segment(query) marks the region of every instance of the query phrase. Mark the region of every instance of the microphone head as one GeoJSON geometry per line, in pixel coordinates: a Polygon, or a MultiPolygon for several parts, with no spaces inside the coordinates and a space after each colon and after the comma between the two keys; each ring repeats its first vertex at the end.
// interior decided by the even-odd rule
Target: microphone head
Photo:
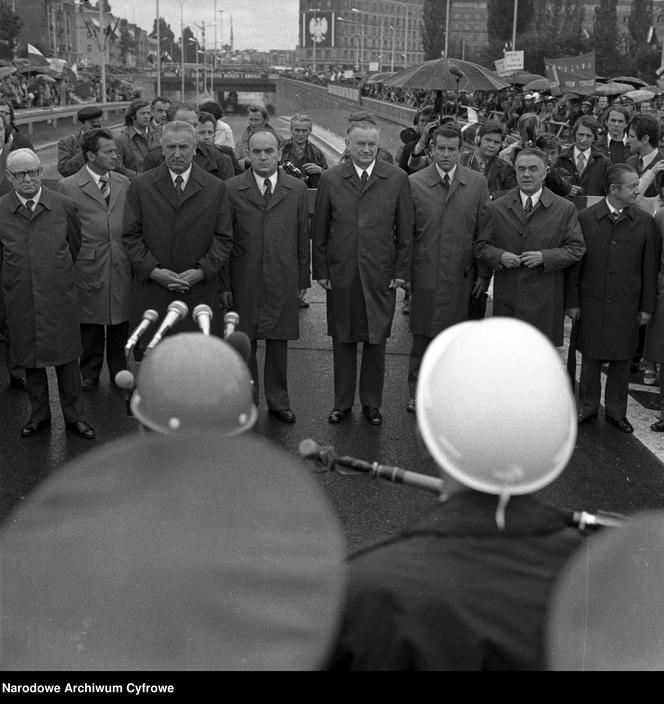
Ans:
{"type": "Polygon", "coordinates": [[[130,371],[126,370],[121,370],[115,375],[114,380],[116,386],[122,389],[132,391],[135,387],[135,380],[134,376],[130,371]]]}
{"type": "Polygon", "coordinates": [[[187,316],[189,310],[187,304],[182,301],[177,300],[170,303],[168,307],[168,312],[174,312],[178,313],[179,317],[183,318],[187,316]]]}
{"type": "Polygon", "coordinates": [[[157,321],[159,316],[158,312],[153,309],[148,309],[144,311],[142,318],[144,320],[148,320],[151,324],[157,321]]]}
{"type": "Polygon", "coordinates": [[[237,325],[239,322],[239,313],[231,311],[224,315],[224,325],[232,324],[237,325]]]}
{"type": "Polygon", "coordinates": [[[310,457],[316,454],[320,448],[317,442],[312,439],[307,438],[302,440],[299,444],[298,449],[299,454],[303,457],[310,457]]]}
{"type": "Polygon", "coordinates": [[[251,342],[247,334],[243,332],[235,331],[226,337],[223,340],[236,350],[244,360],[244,361],[248,363],[251,353],[251,342]]]}
{"type": "Polygon", "coordinates": [[[194,309],[192,313],[192,317],[196,322],[200,315],[207,315],[211,320],[213,316],[213,312],[210,306],[206,304],[198,304],[194,309]]]}

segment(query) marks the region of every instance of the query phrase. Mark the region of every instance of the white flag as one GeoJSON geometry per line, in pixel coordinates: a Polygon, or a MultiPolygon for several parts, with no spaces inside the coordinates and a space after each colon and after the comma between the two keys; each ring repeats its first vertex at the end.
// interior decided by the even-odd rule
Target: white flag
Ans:
{"type": "Polygon", "coordinates": [[[34,55],[38,56],[43,57],[43,55],[36,47],[29,43],[28,42],[27,47],[28,54],[34,55]]]}

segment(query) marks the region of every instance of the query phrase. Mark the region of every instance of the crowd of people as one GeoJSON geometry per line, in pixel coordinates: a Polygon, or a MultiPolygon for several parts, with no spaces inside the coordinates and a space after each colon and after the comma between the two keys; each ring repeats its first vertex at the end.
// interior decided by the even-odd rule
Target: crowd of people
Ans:
{"type": "MultiPolygon", "coordinates": [[[[300,666],[337,669],[543,669],[550,665],[544,643],[548,605],[557,577],[585,539],[564,514],[530,496],[562,473],[574,450],[577,428],[599,420],[601,365],[608,363],[604,421],[620,433],[634,432],[626,413],[629,377],[644,359],[655,374],[664,357],[664,314],[660,276],[664,222],[663,159],[658,118],[610,104],[602,124],[582,113],[569,129],[574,144],[564,149],[533,111],[518,116],[519,140],[506,145],[504,123],[480,122],[471,140],[454,118],[423,107],[395,156],[383,147],[377,120],[367,111],[349,114],[344,153],[333,166],[309,139],[315,126],[305,114],[292,115],[288,140],[281,139],[262,106],[250,106],[244,134],[234,136],[218,104],[174,104],[161,96],[132,102],[118,136],[103,126],[103,110],[90,105],[77,113],[81,129],[58,144],[58,188],[43,186],[41,160],[12,123],[11,105],[1,102],[0,244],[5,350],[13,386],[27,390],[31,410],[20,436],[29,439],[52,425],[46,369],[54,366],[66,430],[88,441],[96,437],[85,416],[84,392],[95,392],[105,362],[115,385],[132,361],[139,369],[131,407],[140,423],[158,436],[98,453],[95,501],[80,502],[80,481],[92,459],[55,478],[0,537],[3,570],[0,657],[5,668],[66,668],[73,658],[66,644],[79,643],[76,663],[86,669],[161,663],[163,668],[295,667],[287,653],[300,653],[300,666]],[[232,594],[196,634],[189,619],[168,618],[167,640],[138,631],[173,598],[190,612],[196,578],[210,589],[207,561],[188,562],[187,580],[171,576],[163,599],[150,587],[135,601],[123,578],[156,585],[149,549],[163,517],[137,518],[153,489],[135,470],[158,456],[175,489],[158,506],[181,506],[185,539],[156,541],[163,565],[196,553],[191,514],[199,518],[193,487],[217,497],[210,457],[245,457],[256,468],[267,455],[248,441],[224,448],[222,440],[247,433],[256,421],[262,388],[269,414],[285,424],[297,422],[288,385],[288,343],[300,336],[299,313],[313,279],[326,293],[327,333],[332,339],[333,401],[328,423],[346,423],[358,396],[367,427],[382,425],[386,343],[391,333],[399,288],[407,291],[411,346],[402,412],[415,413],[419,431],[443,478],[439,505],[398,536],[341,564],[334,520],[320,502],[292,507],[283,484],[270,497],[275,528],[325,518],[307,531],[299,561],[288,548],[277,566],[276,545],[289,542],[246,527],[230,556],[248,535],[262,562],[256,573],[246,561],[222,563],[238,582],[261,586],[232,594]],[[209,634],[252,627],[254,647],[285,612],[300,634],[282,660],[231,659],[209,634]],[[565,315],[573,322],[582,363],[578,400],[560,361],[565,315]],[[52,493],[71,499],[70,512],[52,513],[38,551],[24,525],[52,493]],[[179,318],[177,332],[159,345],[138,333],[148,313],[179,318]],[[300,585],[311,575],[306,598],[282,612],[273,601],[284,576],[300,585]],[[238,312],[237,329],[249,339],[242,360],[224,344],[223,314],[238,312]],[[105,495],[99,467],[128,474],[120,492],[105,495]],[[136,550],[122,552],[109,544],[121,529],[130,531],[136,550]],[[313,629],[302,618],[321,603],[315,647],[307,651],[313,629]],[[186,489],[173,470],[193,461],[198,472],[186,489]],[[107,552],[124,566],[117,574],[88,557],[107,552]],[[204,331],[196,316],[182,316],[184,310],[215,310],[204,331]],[[88,589],[81,600],[68,586],[79,573],[88,589]],[[81,549],[66,530],[75,524],[86,538],[81,549]],[[493,279],[493,319],[486,320],[487,293],[493,279]],[[76,548],[57,561],[64,534],[76,548]],[[125,347],[131,329],[137,332],[130,361],[125,347]],[[259,373],[258,342],[265,341],[264,369],[259,373]],[[306,187],[317,188],[311,219],[306,187]],[[177,395],[161,381],[178,376],[177,395]],[[202,334],[210,343],[191,345],[191,334],[202,334]]],[[[227,507],[261,483],[260,474],[242,476],[228,464],[236,489],[224,500],[227,507]]],[[[664,408],[652,431],[664,431],[664,408]]],[[[215,539],[229,526],[215,521],[215,539]]]]}

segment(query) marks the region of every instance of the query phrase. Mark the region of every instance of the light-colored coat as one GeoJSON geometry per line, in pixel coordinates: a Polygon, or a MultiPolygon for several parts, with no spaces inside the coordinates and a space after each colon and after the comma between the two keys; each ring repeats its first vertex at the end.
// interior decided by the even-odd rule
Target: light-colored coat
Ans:
{"type": "Polygon", "coordinates": [[[98,186],[85,165],[78,173],[60,181],[57,190],[71,198],[77,205],[82,231],[82,243],[75,266],[81,323],[90,324],[115,325],[129,320],[129,299],[131,288],[131,266],[122,243],[122,229],[126,195],[129,184],[129,178],[114,172],[109,172],[110,197],[108,207],[98,186]]]}
{"type": "Polygon", "coordinates": [[[555,346],[563,345],[564,319],[564,270],[581,259],[586,250],[575,205],[544,187],[538,204],[528,216],[524,213],[518,188],[489,204],[489,221],[477,241],[476,252],[478,260],[494,270],[493,316],[516,317],[533,325],[549,338],[555,346]],[[520,255],[527,251],[542,251],[544,264],[533,268],[522,266],[509,270],[501,264],[501,255],[507,251],[520,255]]]}
{"type": "Polygon", "coordinates": [[[390,288],[391,279],[409,280],[414,217],[412,199],[407,175],[399,168],[377,158],[371,176],[363,188],[352,161],[348,161],[327,170],[321,175],[312,222],[313,250],[313,279],[330,279],[332,289],[327,292],[328,334],[343,343],[366,341],[376,345],[390,336],[395,306],[395,290],[390,288]]]}
{"type": "Polygon", "coordinates": [[[30,217],[13,190],[0,199],[0,260],[2,267],[2,282],[9,334],[13,352],[19,365],[28,368],[41,368],[65,364],[78,358],[81,353],[81,344],[74,262],[81,244],[80,224],[74,203],[64,196],[42,187],[40,200],[30,217]]]}
{"type": "MultiPolygon", "coordinates": [[[[470,299],[475,277],[475,242],[487,223],[490,198],[486,179],[482,175],[458,164],[449,190],[444,186],[435,164],[410,175],[410,185],[415,211],[415,229],[412,258],[410,328],[413,333],[433,337],[446,328],[468,319],[470,299]]],[[[483,276],[490,278],[491,270],[484,267],[483,276]]]]}
{"type": "Polygon", "coordinates": [[[234,242],[230,258],[230,280],[235,308],[239,315],[239,329],[249,335],[250,339],[272,339],[293,340],[299,337],[298,290],[310,287],[310,246],[308,230],[309,215],[306,186],[301,180],[279,172],[276,188],[267,207],[263,196],[259,191],[252,168],[226,182],[233,221],[234,242]]]}

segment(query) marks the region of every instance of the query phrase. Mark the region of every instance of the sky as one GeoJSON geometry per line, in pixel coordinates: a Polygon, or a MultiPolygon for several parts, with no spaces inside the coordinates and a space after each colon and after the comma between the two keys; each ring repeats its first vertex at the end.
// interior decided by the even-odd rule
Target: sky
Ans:
{"type": "MultiPolygon", "coordinates": [[[[220,48],[223,33],[223,44],[230,42],[230,18],[232,14],[235,49],[254,49],[265,51],[272,49],[295,49],[298,42],[298,0],[216,0],[216,11],[223,10],[223,14],[217,14],[217,41],[220,48]]],[[[108,0],[114,15],[134,23],[151,32],[156,14],[156,0],[108,0]]],[[[212,48],[214,41],[215,0],[183,0],[182,13],[185,25],[195,30],[193,23],[206,26],[206,47],[212,48]]],[[[171,27],[176,37],[180,37],[180,0],[159,0],[159,13],[171,27]]]]}

